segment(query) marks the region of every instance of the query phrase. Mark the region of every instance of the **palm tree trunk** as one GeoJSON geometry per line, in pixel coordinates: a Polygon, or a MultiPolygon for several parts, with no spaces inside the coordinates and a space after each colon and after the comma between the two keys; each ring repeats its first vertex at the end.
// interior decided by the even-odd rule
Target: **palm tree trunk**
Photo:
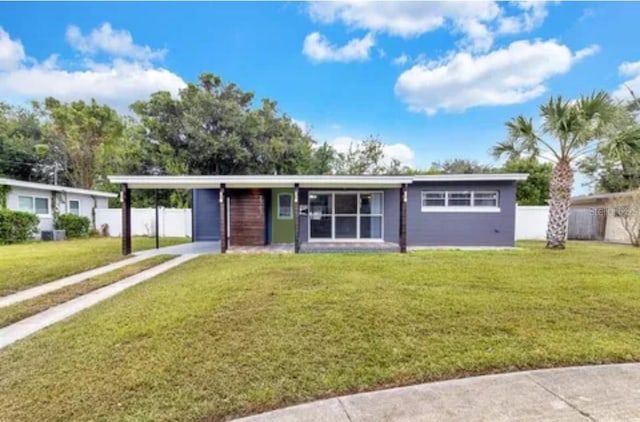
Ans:
{"type": "Polygon", "coordinates": [[[549,217],[547,231],[547,243],[546,247],[552,249],[564,249],[566,240],[573,181],[573,171],[570,164],[567,160],[560,160],[554,167],[550,183],[550,204],[549,217]]]}

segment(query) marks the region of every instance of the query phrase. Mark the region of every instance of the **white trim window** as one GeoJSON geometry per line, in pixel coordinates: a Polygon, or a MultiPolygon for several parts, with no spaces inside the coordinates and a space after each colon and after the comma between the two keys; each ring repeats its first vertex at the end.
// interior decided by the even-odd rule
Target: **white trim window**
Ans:
{"type": "Polygon", "coordinates": [[[69,200],[69,208],[68,213],[71,214],[78,216],[80,215],[80,201],[78,200],[69,200]]]}
{"type": "Polygon", "coordinates": [[[278,203],[277,206],[277,218],[282,220],[283,219],[288,220],[293,218],[293,195],[290,193],[278,193],[277,198],[278,203]]]}
{"type": "Polygon", "coordinates": [[[499,203],[499,195],[498,191],[421,191],[421,212],[500,212],[499,203]]]}
{"type": "Polygon", "coordinates": [[[26,195],[18,195],[18,210],[21,211],[32,213],[39,215],[50,215],[49,198],[45,197],[32,196],[26,195]]]}
{"type": "Polygon", "coordinates": [[[384,228],[383,214],[384,202],[383,192],[375,191],[310,191],[308,201],[308,240],[313,241],[382,241],[384,228]]]}

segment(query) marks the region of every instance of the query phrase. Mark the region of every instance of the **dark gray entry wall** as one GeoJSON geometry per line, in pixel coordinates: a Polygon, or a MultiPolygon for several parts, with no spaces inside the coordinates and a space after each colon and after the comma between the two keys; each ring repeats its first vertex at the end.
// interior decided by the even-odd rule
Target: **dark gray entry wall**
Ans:
{"type": "Polygon", "coordinates": [[[515,181],[501,181],[499,182],[414,182],[408,186],[407,222],[408,246],[501,246],[510,247],[514,245],[515,223],[515,181]],[[479,190],[486,191],[497,190],[499,194],[499,202],[500,212],[422,212],[421,191],[463,191],[479,190]]]}
{"type": "Polygon", "coordinates": [[[192,217],[193,241],[216,241],[220,240],[220,218],[219,193],[219,189],[193,189],[193,196],[192,207],[193,213],[192,217]]]}

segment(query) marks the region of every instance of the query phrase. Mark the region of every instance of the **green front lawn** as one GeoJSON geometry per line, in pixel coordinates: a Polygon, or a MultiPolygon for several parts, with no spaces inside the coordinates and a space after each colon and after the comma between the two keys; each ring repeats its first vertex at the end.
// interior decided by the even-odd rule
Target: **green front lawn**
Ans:
{"type": "MultiPolygon", "coordinates": [[[[5,295],[67,276],[105,265],[124,258],[121,254],[121,238],[88,238],[90,239],[69,240],[58,242],[32,242],[24,244],[0,246],[0,297],[5,295]]],[[[155,248],[155,239],[150,237],[133,237],[133,251],[155,248]]],[[[168,246],[190,241],[190,238],[161,238],[161,246],[168,246]]]]}
{"type": "Polygon", "coordinates": [[[627,247],[570,242],[566,251],[545,251],[539,243],[526,243],[519,251],[427,251],[408,254],[214,255],[200,257],[123,293],[84,312],[0,351],[0,414],[7,421],[65,420],[214,421],[334,395],[476,374],[566,365],[640,360],[640,250],[627,247]]]}

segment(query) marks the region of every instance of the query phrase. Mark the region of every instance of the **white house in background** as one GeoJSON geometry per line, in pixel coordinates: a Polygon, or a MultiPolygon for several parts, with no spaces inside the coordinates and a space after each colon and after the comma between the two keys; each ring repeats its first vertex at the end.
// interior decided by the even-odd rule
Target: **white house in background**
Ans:
{"type": "Polygon", "coordinates": [[[95,226],[95,217],[94,208],[108,208],[108,199],[117,197],[117,194],[91,190],[73,188],[57,185],[28,182],[5,178],[0,178],[0,186],[9,186],[6,207],[11,210],[30,212],[35,214],[40,218],[39,231],[53,230],[53,213],[64,214],[68,213],[87,217],[95,226]]]}

